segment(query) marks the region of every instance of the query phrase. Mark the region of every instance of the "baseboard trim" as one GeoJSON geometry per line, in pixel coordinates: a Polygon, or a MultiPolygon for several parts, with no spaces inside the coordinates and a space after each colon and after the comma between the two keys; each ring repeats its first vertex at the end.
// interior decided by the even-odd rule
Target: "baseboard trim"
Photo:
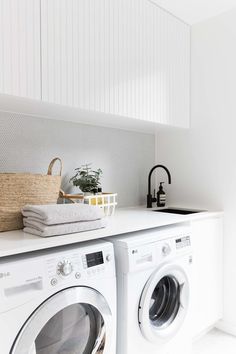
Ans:
{"type": "Polygon", "coordinates": [[[230,323],[225,322],[227,321],[221,320],[215,325],[215,327],[223,332],[224,332],[231,335],[236,336],[236,325],[233,325],[230,323]]]}

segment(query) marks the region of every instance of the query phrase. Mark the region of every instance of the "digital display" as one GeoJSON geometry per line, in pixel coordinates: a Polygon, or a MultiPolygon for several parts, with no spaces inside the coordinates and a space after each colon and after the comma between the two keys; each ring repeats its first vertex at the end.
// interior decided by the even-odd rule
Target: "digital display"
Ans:
{"type": "Polygon", "coordinates": [[[190,236],[184,236],[186,237],[179,238],[175,240],[176,244],[176,248],[178,249],[186,247],[191,245],[190,238],[190,236]]]}
{"type": "Polygon", "coordinates": [[[103,257],[103,253],[101,251],[99,252],[88,254],[87,253],[86,258],[87,266],[88,268],[99,265],[104,263],[103,257]]]}

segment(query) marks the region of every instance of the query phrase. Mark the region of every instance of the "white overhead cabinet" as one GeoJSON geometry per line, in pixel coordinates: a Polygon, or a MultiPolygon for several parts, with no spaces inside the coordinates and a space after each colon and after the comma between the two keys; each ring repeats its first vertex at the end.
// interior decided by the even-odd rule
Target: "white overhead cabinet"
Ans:
{"type": "Polygon", "coordinates": [[[189,126],[190,27],[159,8],[148,0],[41,0],[42,100],[48,102],[126,117],[135,118],[140,120],[176,126],[185,127],[189,126]]]}
{"type": "Polygon", "coordinates": [[[115,122],[117,128],[126,128],[130,124],[134,129],[148,124],[153,133],[154,126],[147,122],[183,127],[189,127],[190,27],[159,8],[149,0],[0,0],[0,93],[22,97],[39,99],[44,102],[62,105],[53,107],[34,102],[27,103],[0,96],[0,104],[2,109],[43,116],[54,119],[62,119],[76,121],[81,121],[96,124],[105,119],[106,123],[115,122]],[[78,112],[70,110],[66,107],[79,108],[78,112]],[[96,117],[91,112],[100,112],[96,117]]]}
{"type": "Polygon", "coordinates": [[[41,98],[40,53],[40,0],[0,0],[0,93],[37,99],[41,98]]]}

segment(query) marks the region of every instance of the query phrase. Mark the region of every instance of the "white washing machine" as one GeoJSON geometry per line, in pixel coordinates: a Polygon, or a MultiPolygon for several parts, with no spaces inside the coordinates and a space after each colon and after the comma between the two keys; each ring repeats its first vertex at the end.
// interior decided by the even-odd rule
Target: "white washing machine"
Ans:
{"type": "Polygon", "coordinates": [[[191,290],[191,265],[192,261],[191,238],[190,230],[188,226],[171,227],[130,234],[108,239],[114,244],[117,270],[118,292],[118,305],[117,312],[118,316],[117,335],[118,354],[191,354],[191,338],[188,319],[191,290]]]}
{"type": "Polygon", "coordinates": [[[0,261],[0,354],[116,354],[116,287],[115,266],[113,246],[110,242],[98,241],[60,248],[5,258],[0,261]]]}

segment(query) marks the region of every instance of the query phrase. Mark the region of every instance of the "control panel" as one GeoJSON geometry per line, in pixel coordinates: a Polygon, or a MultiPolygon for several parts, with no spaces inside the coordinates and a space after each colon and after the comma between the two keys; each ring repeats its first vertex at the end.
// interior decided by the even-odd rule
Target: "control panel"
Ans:
{"type": "Polygon", "coordinates": [[[78,250],[74,250],[69,252],[63,252],[55,254],[46,260],[46,266],[49,279],[51,286],[55,286],[58,284],[67,280],[75,279],[76,280],[83,279],[85,280],[92,277],[97,277],[114,272],[115,270],[113,251],[113,249],[109,247],[105,247],[107,248],[93,250],[95,249],[82,250],[85,252],[79,252],[78,250]]]}
{"type": "Polygon", "coordinates": [[[118,256],[122,261],[118,263],[118,270],[124,274],[130,274],[128,273],[139,271],[158,266],[165,262],[170,262],[178,257],[192,254],[191,239],[191,228],[187,223],[186,225],[174,226],[168,226],[151,230],[142,231],[123,236],[118,236],[112,239],[118,256]]]}
{"type": "Polygon", "coordinates": [[[102,281],[115,277],[115,261],[113,247],[111,243],[105,241],[98,240],[44,250],[27,255],[24,254],[0,260],[0,313],[5,312],[12,308],[17,308],[20,304],[24,304],[38,296],[41,297],[44,291],[57,291],[64,288],[72,286],[91,286],[102,281]]]}

